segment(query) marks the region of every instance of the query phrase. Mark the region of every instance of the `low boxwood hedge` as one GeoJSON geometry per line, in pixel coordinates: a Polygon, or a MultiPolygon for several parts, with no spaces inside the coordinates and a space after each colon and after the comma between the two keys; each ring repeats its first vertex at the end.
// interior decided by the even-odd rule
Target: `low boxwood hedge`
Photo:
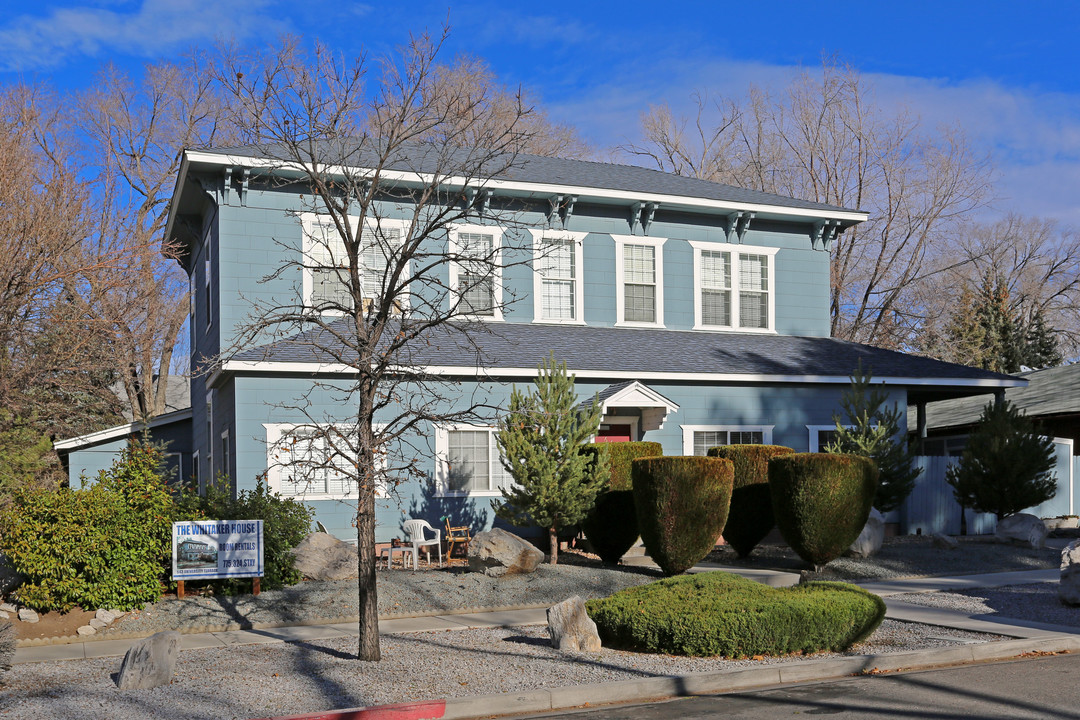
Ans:
{"type": "Polygon", "coordinates": [[[581,451],[597,458],[601,452],[606,453],[610,474],[608,489],[598,495],[593,511],[580,525],[593,550],[605,563],[616,564],[639,538],[632,488],[631,465],[633,460],[641,457],[662,455],[662,446],[655,442],[622,442],[618,443],[593,443],[583,447],[581,451]]]}
{"type": "Polygon", "coordinates": [[[843,650],[867,638],[886,616],[883,599],[849,583],[811,582],[788,588],[774,588],[726,572],[709,572],[670,578],[618,592],[607,598],[587,601],[588,614],[596,622],[601,639],[608,646],[636,651],[695,656],[740,657],[843,650]]]}
{"type": "Polygon", "coordinates": [[[726,524],[722,533],[725,540],[741,557],[746,557],[765,538],[775,525],[771,496],[768,484],[768,462],[772,457],[795,453],[793,449],[784,446],[768,445],[739,444],[711,448],[707,451],[709,456],[727,458],[734,463],[734,481],[730,507],[726,524]]]}

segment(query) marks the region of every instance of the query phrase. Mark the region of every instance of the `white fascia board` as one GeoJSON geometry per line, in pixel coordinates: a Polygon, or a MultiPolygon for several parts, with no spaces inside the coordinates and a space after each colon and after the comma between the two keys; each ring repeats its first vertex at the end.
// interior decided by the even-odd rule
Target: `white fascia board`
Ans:
{"type": "Polygon", "coordinates": [[[639,394],[658,407],[664,407],[670,412],[679,411],[679,406],[663,396],[657,391],[638,381],[635,382],[606,399],[603,403],[603,409],[605,414],[609,407],[621,407],[620,403],[626,402],[626,398],[639,394]]]}
{"type": "MultiPolygon", "coordinates": [[[[695,209],[765,213],[802,218],[842,220],[855,223],[867,221],[869,213],[859,211],[801,208],[755,203],[748,203],[645,192],[627,191],[563,184],[541,183],[447,176],[442,183],[446,187],[461,187],[481,181],[485,189],[525,192],[544,198],[559,194],[579,195],[579,200],[584,198],[659,203],[664,207],[674,206],[695,209]]],[[[272,159],[189,151],[184,156],[194,162],[223,165],[285,170],[304,172],[303,166],[298,163],[278,161],[272,159]]],[[[379,173],[388,180],[408,184],[428,185],[433,177],[429,174],[382,169],[379,173]]],[[[364,172],[370,169],[327,165],[324,170],[331,174],[364,172]]]]}
{"type": "Polygon", "coordinates": [[[171,241],[176,214],[175,208],[185,181],[189,166],[188,154],[186,151],[182,156],[181,165],[179,169],[167,210],[167,222],[165,230],[164,238],[166,242],[171,241]]]}
{"type": "MultiPolygon", "coordinates": [[[[579,379],[704,382],[742,383],[829,384],[850,384],[850,376],[712,373],[650,372],[595,370],[576,370],[568,367],[568,373],[579,379]]],[[[221,369],[226,372],[245,373],[289,373],[347,375],[356,374],[355,368],[341,364],[320,364],[296,362],[274,362],[226,361],[221,369]]],[[[472,366],[416,366],[403,369],[413,373],[423,372],[430,375],[450,377],[505,378],[535,378],[539,374],[537,368],[487,368],[472,366]]],[[[1028,383],[1025,379],[1013,378],[1000,380],[982,379],[885,377],[873,383],[891,386],[940,386],[986,388],[1024,387],[1028,383]]]]}
{"type": "Polygon", "coordinates": [[[151,419],[149,423],[135,422],[110,428],[81,436],[54,442],[53,447],[57,450],[71,450],[86,446],[94,445],[120,438],[142,430],[147,427],[151,428],[191,418],[192,410],[189,408],[161,415],[151,419]]]}

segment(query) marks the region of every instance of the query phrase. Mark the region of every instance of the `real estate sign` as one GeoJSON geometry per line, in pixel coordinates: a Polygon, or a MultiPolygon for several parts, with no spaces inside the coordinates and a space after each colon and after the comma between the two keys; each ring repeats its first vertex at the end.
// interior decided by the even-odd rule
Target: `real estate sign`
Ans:
{"type": "Polygon", "coordinates": [[[263,520],[205,520],[173,523],[172,544],[172,580],[239,577],[263,577],[264,571],[263,520]]]}

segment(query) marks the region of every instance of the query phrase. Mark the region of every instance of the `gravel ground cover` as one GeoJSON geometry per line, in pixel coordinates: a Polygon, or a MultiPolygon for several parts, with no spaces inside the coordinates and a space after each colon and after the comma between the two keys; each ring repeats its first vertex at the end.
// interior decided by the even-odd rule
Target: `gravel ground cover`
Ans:
{"type": "MultiPolygon", "coordinates": [[[[990,539],[979,537],[958,537],[959,547],[954,550],[936,549],[929,537],[909,535],[887,538],[878,555],[865,559],[845,557],[832,561],[820,572],[807,571],[810,578],[820,580],[862,581],[938,575],[957,575],[1054,568],[1060,565],[1060,550],[1052,548],[1038,550],[994,542],[990,539]]],[[[740,560],[730,547],[721,546],[708,556],[707,561],[735,567],[766,568],[800,572],[810,567],[784,544],[766,544],[757,546],[748,558],[740,560]]]]}
{"type": "MultiPolygon", "coordinates": [[[[6,676],[8,684],[0,698],[0,718],[11,719],[63,718],[73,720],[107,717],[113,719],[252,718],[359,706],[539,689],[799,661],[807,656],[736,661],[639,654],[606,649],[596,654],[561,654],[550,647],[545,627],[458,630],[382,637],[383,661],[374,664],[355,661],[356,637],[310,642],[185,651],[181,654],[173,684],[146,691],[119,692],[112,679],[120,664],[120,658],[16,665],[6,676]]],[[[853,648],[845,654],[881,653],[995,640],[1001,637],[885,620],[869,641],[853,648]]],[[[812,658],[837,657],[822,653],[812,658]]]]}
{"type": "Polygon", "coordinates": [[[997,615],[1009,618],[1067,626],[1080,627],[1080,607],[1065,606],[1058,598],[1058,584],[1053,582],[1016,585],[991,588],[981,588],[961,591],[905,594],[892,595],[889,599],[923,606],[961,611],[975,615],[997,615]]]}

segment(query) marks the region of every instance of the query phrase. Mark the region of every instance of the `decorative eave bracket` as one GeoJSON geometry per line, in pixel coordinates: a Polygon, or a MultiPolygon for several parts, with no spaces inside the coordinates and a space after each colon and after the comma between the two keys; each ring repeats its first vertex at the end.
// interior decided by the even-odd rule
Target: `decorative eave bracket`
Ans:
{"type": "Polygon", "coordinates": [[[811,236],[812,248],[816,250],[823,250],[829,252],[832,241],[836,238],[841,229],[839,220],[832,220],[825,219],[815,222],[811,236]]]}
{"type": "Polygon", "coordinates": [[[249,179],[250,169],[231,166],[224,169],[224,187],[222,193],[222,203],[229,206],[232,202],[231,196],[233,191],[233,185],[236,181],[239,186],[237,193],[237,198],[241,206],[246,205],[249,179]]]}
{"type": "Polygon", "coordinates": [[[489,214],[490,204],[493,194],[493,190],[489,189],[480,190],[470,187],[464,189],[467,205],[475,208],[479,218],[489,214]]]}
{"type": "Polygon", "coordinates": [[[564,197],[563,195],[556,195],[549,198],[549,210],[547,218],[547,226],[550,228],[554,227],[556,219],[560,216],[560,210],[564,197]]]}
{"type": "Polygon", "coordinates": [[[659,203],[653,202],[638,201],[631,205],[629,219],[630,233],[634,234],[636,229],[639,224],[642,226],[643,234],[648,235],[656,211],[659,207],[659,203]]]}
{"type": "Polygon", "coordinates": [[[751,221],[755,218],[755,213],[738,211],[727,215],[724,222],[724,228],[728,243],[732,242],[733,238],[742,244],[745,235],[749,228],[751,221]]]}

